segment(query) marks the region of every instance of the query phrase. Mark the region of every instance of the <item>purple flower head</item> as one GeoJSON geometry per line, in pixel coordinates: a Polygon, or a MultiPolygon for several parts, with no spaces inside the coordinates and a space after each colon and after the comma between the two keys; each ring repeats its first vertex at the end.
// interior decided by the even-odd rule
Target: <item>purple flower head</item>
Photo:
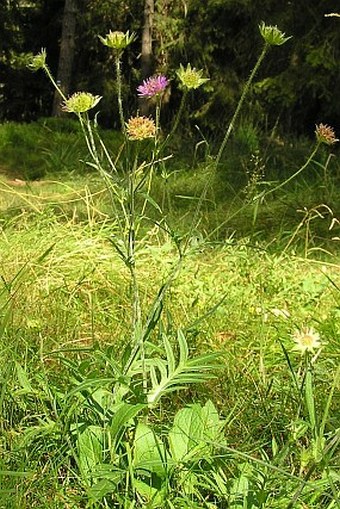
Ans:
{"type": "Polygon", "coordinates": [[[169,83],[168,79],[163,75],[154,76],[147,79],[143,81],[142,85],[137,87],[138,95],[141,97],[150,98],[162,93],[168,85],[169,83]]]}

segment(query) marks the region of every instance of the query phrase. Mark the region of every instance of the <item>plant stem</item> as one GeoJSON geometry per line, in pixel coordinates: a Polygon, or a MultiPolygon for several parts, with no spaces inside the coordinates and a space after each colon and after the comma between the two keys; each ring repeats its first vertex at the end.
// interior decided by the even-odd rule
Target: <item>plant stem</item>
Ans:
{"type": "Polygon", "coordinates": [[[135,254],[136,242],[136,210],[135,206],[136,182],[136,172],[138,165],[138,149],[137,151],[132,169],[129,175],[129,186],[128,191],[129,195],[128,240],[127,252],[128,256],[128,267],[130,272],[132,289],[132,299],[131,303],[132,307],[131,336],[132,345],[135,347],[139,344],[141,362],[142,364],[143,390],[145,395],[147,392],[147,374],[145,366],[145,356],[144,341],[142,331],[142,319],[140,299],[138,280],[136,272],[135,254]]]}
{"type": "Polygon", "coordinates": [[[116,71],[117,91],[118,97],[117,99],[118,103],[118,107],[120,120],[122,132],[125,134],[126,130],[124,116],[123,108],[122,95],[122,81],[121,66],[121,62],[120,57],[118,54],[115,58],[116,71]]]}
{"type": "Polygon", "coordinates": [[[66,100],[66,96],[58,85],[53,76],[47,64],[43,68],[44,70],[51,82],[54,87],[60,95],[65,102],[66,100]]]}
{"type": "Polygon", "coordinates": [[[164,147],[172,137],[176,131],[183,113],[186,100],[186,99],[188,92],[186,89],[183,93],[179,107],[172,127],[169,133],[161,146],[160,150],[164,148],[164,147]]]}
{"type": "MultiPolygon", "coordinates": [[[[298,176],[301,172],[305,170],[310,163],[317,152],[321,142],[317,142],[315,146],[307,160],[296,172],[287,179],[276,186],[272,189],[271,189],[254,197],[253,202],[254,203],[261,199],[262,200],[270,194],[285,186],[288,183],[298,176]]],[[[249,203],[246,203],[242,206],[235,212],[224,221],[217,226],[214,230],[207,235],[206,240],[210,238],[218,231],[229,222],[229,221],[242,212],[248,207],[249,203]]]]}
{"type": "Polygon", "coordinates": [[[215,166],[217,167],[220,161],[226,145],[233,129],[238,116],[242,107],[244,101],[247,95],[251,84],[265,56],[269,48],[268,43],[265,43],[261,53],[247,81],[245,85],[240,99],[237,105],[236,109],[232,118],[230,122],[219,150],[215,162],[215,166]]]}
{"type": "MultiPolygon", "coordinates": [[[[302,167],[301,167],[293,174],[287,179],[265,193],[262,196],[263,197],[267,196],[272,193],[276,191],[284,186],[298,176],[301,172],[305,170],[306,168],[310,163],[314,157],[318,150],[320,145],[320,142],[318,141],[310,155],[302,167]]],[[[261,195],[258,195],[255,199],[259,198],[261,195]]]]}

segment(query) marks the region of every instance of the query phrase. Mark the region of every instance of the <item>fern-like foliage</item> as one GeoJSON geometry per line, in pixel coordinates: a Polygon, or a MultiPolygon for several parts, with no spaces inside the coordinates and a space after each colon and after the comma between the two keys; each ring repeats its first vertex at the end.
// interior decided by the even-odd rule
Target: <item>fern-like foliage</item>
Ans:
{"type": "Polygon", "coordinates": [[[193,358],[189,358],[189,351],[187,341],[182,331],[178,329],[177,338],[179,354],[177,356],[167,336],[163,335],[163,341],[166,358],[155,358],[147,360],[150,376],[151,388],[148,392],[147,397],[147,401],[150,406],[155,406],[164,395],[177,390],[185,388],[188,384],[200,383],[215,377],[215,375],[211,372],[217,368],[216,360],[219,355],[218,353],[211,353],[198,356],[193,358]]]}

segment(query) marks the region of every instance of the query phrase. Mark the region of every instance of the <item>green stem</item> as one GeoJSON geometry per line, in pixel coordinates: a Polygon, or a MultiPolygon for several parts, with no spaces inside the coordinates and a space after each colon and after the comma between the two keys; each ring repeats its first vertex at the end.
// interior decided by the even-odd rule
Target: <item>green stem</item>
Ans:
{"type": "Polygon", "coordinates": [[[129,206],[128,243],[127,249],[128,255],[128,265],[130,273],[132,286],[132,310],[131,337],[132,345],[136,346],[139,345],[141,362],[142,364],[143,390],[146,395],[147,392],[147,374],[145,364],[145,353],[144,342],[142,332],[142,319],[140,299],[139,288],[136,270],[135,254],[136,242],[136,205],[135,201],[136,187],[136,172],[138,165],[138,149],[137,151],[134,163],[129,178],[129,206]]]}
{"type": "Polygon", "coordinates": [[[44,70],[51,82],[54,87],[60,95],[65,102],[67,98],[60,87],[59,87],[52,74],[49,68],[46,64],[43,68],[44,70]]]}
{"type": "Polygon", "coordinates": [[[320,142],[318,141],[315,146],[313,150],[307,160],[302,167],[301,167],[293,174],[287,179],[273,188],[269,190],[265,193],[254,198],[256,199],[262,196],[263,198],[276,191],[281,188],[294,179],[303,171],[306,169],[306,168],[310,163],[314,157],[318,150],[320,145],[320,142]]]}
{"type": "MultiPolygon", "coordinates": [[[[212,180],[223,154],[225,148],[240,112],[245,99],[248,93],[251,84],[261,64],[264,59],[269,48],[269,44],[265,42],[261,53],[245,85],[242,94],[224,137],[213,165],[210,175],[207,179],[205,185],[198,202],[190,229],[190,233],[187,239],[184,250],[186,251],[190,240],[190,236],[195,227],[197,219],[201,210],[202,205],[205,199],[209,188],[211,188],[212,180]]],[[[230,218],[226,221],[225,221],[208,236],[209,237],[224,225],[230,218]]],[[[246,207],[243,206],[238,213],[246,207]]]]}
{"type": "Polygon", "coordinates": [[[182,96],[179,108],[176,115],[172,128],[170,132],[163,143],[160,148],[160,150],[162,150],[172,137],[176,131],[178,127],[181,118],[184,110],[186,99],[188,92],[189,91],[185,90],[182,96]]]}
{"type": "MultiPolygon", "coordinates": [[[[253,203],[268,196],[270,194],[280,189],[299,175],[310,163],[317,152],[321,142],[317,142],[317,143],[307,160],[296,172],[287,179],[273,188],[261,194],[254,197],[253,203]]],[[[207,241],[210,238],[216,233],[232,219],[236,216],[242,212],[250,205],[246,203],[224,221],[217,226],[206,238],[207,241]]]]}
{"type": "Polygon", "coordinates": [[[122,132],[125,134],[126,132],[123,107],[122,94],[122,84],[121,63],[120,57],[118,54],[115,58],[116,71],[117,89],[117,93],[118,97],[117,99],[118,103],[118,107],[120,120],[122,132]]]}
{"type": "Polygon", "coordinates": [[[268,42],[267,44],[266,42],[259,57],[246,83],[239,101],[233,116],[230,122],[219,150],[215,162],[215,166],[217,167],[220,161],[226,145],[228,141],[245,99],[248,93],[251,84],[265,56],[269,48],[268,42]]]}

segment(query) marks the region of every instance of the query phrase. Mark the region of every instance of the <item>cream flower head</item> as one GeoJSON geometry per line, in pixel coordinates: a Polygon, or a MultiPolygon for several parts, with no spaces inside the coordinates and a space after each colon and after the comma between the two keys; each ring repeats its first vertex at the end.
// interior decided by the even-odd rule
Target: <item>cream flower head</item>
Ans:
{"type": "Polygon", "coordinates": [[[337,139],[333,128],[325,124],[320,123],[319,125],[316,125],[315,134],[318,142],[320,143],[324,143],[328,145],[332,145],[339,141],[339,139],[337,139]]]}
{"type": "Polygon", "coordinates": [[[259,26],[259,30],[261,35],[267,44],[273,46],[278,46],[283,44],[288,41],[291,37],[292,36],[286,37],[285,38],[285,33],[278,29],[279,28],[275,25],[276,26],[266,25],[263,21],[259,26]]]}
{"type": "Polygon", "coordinates": [[[29,69],[33,70],[31,71],[36,71],[40,69],[44,69],[46,65],[46,57],[47,59],[46,49],[42,48],[40,52],[40,53],[37,54],[31,57],[30,61],[28,65],[29,69]]]}
{"type": "Polygon", "coordinates": [[[78,114],[86,112],[93,108],[98,104],[102,97],[100,96],[95,96],[90,93],[86,92],[76,92],[71,96],[67,99],[65,101],[63,105],[62,110],[66,112],[78,114]]]}
{"type": "Polygon", "coordinates": [[[209,80],[208,78],[202,78],[203,71],[192,68],[190,63],[188,63],[186,69],[181,63],[179,68],[176,73],[181,83],[182,87],[183,87],[189,90],[192,89],[196,89],[209,80]]]}
{"type": "Polygon", "coordinates": [[[295,331],[292,336],[293,340],[295,343],[295,348],[293,349],[300,351],[302,354],[308,351],[312,353],[315,349],[319,349],[322,345],[321,346],[320,336],[312,327],[308,328],[306,327],[295,331]]]}
{"type": "Polygon", "coordinates": [[[130,118],[126,125],[128,137],[131,140],[136,141],[140,141],[149,138],[155,137],[156,133],[156,129],[155,125],[154,120],[144,116],[136,116],[130,118]]]}
{"type": "Polygon", "coordinates": [[[100,41],[106,46],[118,52],[119,53],[123,52],[125,48],[133,42],[135,38],[135,33],[130,34],[129,31],[125,32],[117,31],[110,31],[105,37],[99,36],[100,41]]]}

